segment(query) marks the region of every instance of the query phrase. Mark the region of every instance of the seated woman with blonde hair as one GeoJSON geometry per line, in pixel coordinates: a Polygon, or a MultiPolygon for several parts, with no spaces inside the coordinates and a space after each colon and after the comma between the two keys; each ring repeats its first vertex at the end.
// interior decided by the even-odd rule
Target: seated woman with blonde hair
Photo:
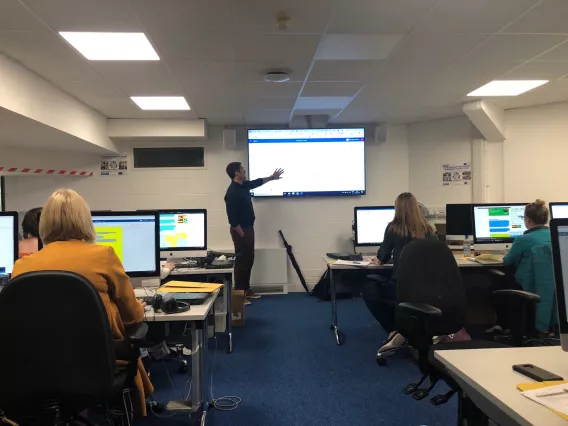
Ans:
{"type": "MultiPolygon", "coordinates": [[[[131,284],[122,264],[112,247],[95,245],[96,235],[89,208],[85,200],[75,191],[67,189],[61,189],[54,192],[47,201],[43,209],[39,226],[39,234],[44,245],[42,250],[29,256],[24,257],[16,262],[12,274],[12,278],[30,271],[61,270],[77,273],[88,279],[97,290],[105,306],[114,340],[118,343],[124,340],[125,327],[141,322],[144,316],[144,307],[136,298],[131,284]]],[[[134,400],[137,415],[146,415],[145,398],[153,392],[153,387],[139,358],[138,365],[138,373],[135,378],[138,398],[134,400]]],[[[126,361],[118,361],[119,364],[126,361]]]]}

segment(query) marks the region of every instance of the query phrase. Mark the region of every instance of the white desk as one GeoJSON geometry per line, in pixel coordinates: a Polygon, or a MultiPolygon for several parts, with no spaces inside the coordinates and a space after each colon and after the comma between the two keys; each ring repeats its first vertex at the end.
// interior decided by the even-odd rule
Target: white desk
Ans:
{"type": "Polygon", "coordinates": [[[512,365],[530,363],[568,379],[568,353],[563,352],[560,347],[531,347],[525,348],[485,349],[445,351],[435,351],[435,357],[447,367],[462,389],[477,407],[496,423],[501,426],[519,425],[526,426],[567,426],[568,422],[541,405],[524,397],[516,388],[518,383],[532,382],[532,380],[512,370],[512,365]]]}
{"type": "MultiPolygon", "coordinates": [[[[207,358],[207,324],[208,318],[213,308],[220,291],[216,290],[202,305],[192,305],[189,311],[176,314],[166,314],[162,312],[156,312],[152,309],[145,311],[145,321],[150,322],[177,322],[179,321],[189,323],[191,331],[191,377],[192,383],[189,401],[169,401],[166,407],[168,411],[174,412],[179,411],[188,412],[200,416],[201,425],[205,425],[205,420],[209,404],[207,390],[207,386],[205,382],[205,370],[207,358]]],[[[149,292],[146,289],[138,288],[134,290],[137,297],[147,297],[149,292]]]]}
{"type": "Polygon", "coordinates": [[[223,275],[224,291],[223,298],[224,304],[224,309],[220,309],[214,313],[217,316],[225,316],[225,326],[228,342],[228,353],[232,353],[233,349],[232,328],[232,318],[231,295],[233,276],[233,268],[214,269],[200,268],[182,268],[178,269],[174,269],[169,276],[176,277],[200,275],[223,275]]]}
{"type": "MultiPolygon", "coordinates": [[[[334,271],[353,270],[362,270],[369,271],[394,268],[392,264],[379,265],[371,264],[365,267],[346,265],[339,265],[332,263],[334,260],[324,256],[324,260],[328,267],[330,275],[330,291],[332,310],[332,322],[330,329],[334,332],[337,345],[340,346],[343,344],[343,337],[342,332],[338,329],[337,313],[336,290],[334,274],[334,271]]],[[[464,253],[454,254],[454,255],[459,268],[494,268],[502,266],[501,264],[487,265],[481,264],[477,262],[469,260],[462,260],[464,253]]]]}

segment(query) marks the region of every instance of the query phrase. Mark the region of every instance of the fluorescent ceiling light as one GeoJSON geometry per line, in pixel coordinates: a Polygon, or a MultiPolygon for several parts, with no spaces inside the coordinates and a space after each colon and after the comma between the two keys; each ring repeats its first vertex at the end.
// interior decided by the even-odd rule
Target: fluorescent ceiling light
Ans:
{"type": "Polygon", "coordinates": [[[148,40],[144,33],[122,33],[100,32],[60,32],[60,35],[64,38],[76,49],[89,60],[108,61],[158,60],[160,59],[148,40]]]}
{"type": "Polygon", "coordinates": [[[180,96],[172,97],[146,96],[134,96],[130,98],[142,109],[145,110],[191,110],[185,98],[180,96]]]}
{"type": "Polygon", "coordinates": [[[495,80],[475,90],[467,95],[468,96],[482,97],[487,96],[516,96],[547,83],[549,80],[495,80]]]}

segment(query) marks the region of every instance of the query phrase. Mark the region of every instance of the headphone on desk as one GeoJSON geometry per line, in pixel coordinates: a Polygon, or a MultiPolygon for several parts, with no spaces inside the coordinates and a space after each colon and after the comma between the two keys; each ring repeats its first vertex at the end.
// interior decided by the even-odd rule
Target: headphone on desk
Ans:
{"type": "Polygon", "coordinates": [[[154,296],[147,299],[147,303],[152,306],[155,312],[160,310],[166,314],[172,314],[185,312],[189,310],[191,306],[190,303],[176,300],[174,296],[167,293],[164,295],[157,293],[154,296]]]}

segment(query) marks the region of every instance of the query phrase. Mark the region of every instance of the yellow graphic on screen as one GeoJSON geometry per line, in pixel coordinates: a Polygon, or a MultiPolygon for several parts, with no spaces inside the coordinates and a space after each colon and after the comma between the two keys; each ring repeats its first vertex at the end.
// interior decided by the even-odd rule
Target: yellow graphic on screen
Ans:
{"type": "Polygon", "coordinates": [[[108,246],[112,247],[122,263],[123,261],[123,231],[121,227],[95,227],[96,235],[96,245],[108,246]]]}
{"type": "Polygon", "coordinates": [[[178,247],[178,243],[181,239],[182,242],[186,240],[188,236],[187,233],[174,233],[176,234],[165,235],[164,238],[166,242],[171,246],[169,247],[178,247]]]}

